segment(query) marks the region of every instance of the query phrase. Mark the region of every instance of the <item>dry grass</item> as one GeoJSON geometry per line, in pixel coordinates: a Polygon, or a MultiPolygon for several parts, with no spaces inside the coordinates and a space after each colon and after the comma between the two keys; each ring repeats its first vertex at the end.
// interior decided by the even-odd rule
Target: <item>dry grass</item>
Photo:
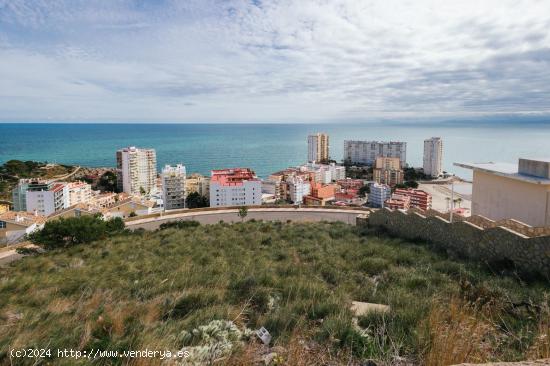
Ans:
{"type": "Polygon", "coordinates": [[[425,366],[440,366],[457,364],[467,362],[480,363],[489,361],[499,346],[500,333],[491,319],[490,314],[492,310],[490,305],[478,306],[453,297],[448,303],[439,301],[435,302],[429,315],[427,321],[428,342],[427,351],[424,357],[425,366]]]}
{"type": "Polygon", "coordinates": [[[534,342],[528,352],[528,357],[531,359],[541,359],[550,358],[550,307],[548,306],[548,302],[545,302],[541,309],[539,321],[538,326],[538,332],[534,342]]]}
{"type": "MultiPolygon", "coordinates": [[[[0,365],[7,360],[5,350],[8,346],[124,350],[152,349],[177,351],[188,345],[181,338],[182,330],[190,331],[215,319],[233,321],[240,329],[266,327],[272,335],[274,344],[283,348],[280,361],[287,365],[353,364],[372,358],[380,364],[390,364],[398,359],[433,365],[489,359],[510,360],[544,357],[550,348],[547,336],[550,322],[523,308],[510,314],[503,311],[501,320],[482,307],[468,306],[456,299],[466,298],[472,303],[483,297],[483,304],[504,302],[541,304],[549,286],[545,283],[524,283],[514,278],[494,275],[477,266],[451,260],[423,246],[362,232],[361,228],[327,223],[297,224],[248,222],[231,225],[223,224],[113,236],[106,240],[26,258],[0,270],[0,322],[8,326],[0,326],[0,365]],[[391,305],[390,314],[358,318],[359,330],[352,322],[351,301],[361,301],[391,305]],[[468,279],[468,286],[461,286],[462,279],[468,279]],[[434,298],[455,300],[434,302],[434,298]]],[[[264,351],[261,345],[254,342],[244,345],[219,364],[252,365],[264,351]]],[[[139,365],[154,364],[157,360],[125,360],[124,364],[139,365]]],[[[67,360],[53,359],[51,364],[72,364],[67,360]]]]}

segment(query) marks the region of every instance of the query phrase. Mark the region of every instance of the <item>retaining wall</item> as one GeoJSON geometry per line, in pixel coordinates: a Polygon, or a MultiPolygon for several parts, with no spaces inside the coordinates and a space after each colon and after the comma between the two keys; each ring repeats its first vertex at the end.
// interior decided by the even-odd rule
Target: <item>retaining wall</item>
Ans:
{"type": "Polygon", "coordinates": [[[383,209],[370,214],[368,221],[368,226],[382,228],[390,234],[406,239],[427,241],[455,255],[489,263],[512,263],[521,271],[530,274],[542,275],[545,279],[550,279],[550,236],[529,237],[502,226],[484,228],[466,220],[450,222],[439,216],[426,216],[416,212],[407,212],[396,210],[383,209]]]}

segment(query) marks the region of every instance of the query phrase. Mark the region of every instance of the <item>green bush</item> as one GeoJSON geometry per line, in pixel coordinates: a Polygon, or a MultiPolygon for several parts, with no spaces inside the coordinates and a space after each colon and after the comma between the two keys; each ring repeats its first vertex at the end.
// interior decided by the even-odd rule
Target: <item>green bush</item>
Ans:
{"type": "Polygon", "coordinates": [[[191,220],[189,221],[177,221],[167,222],[160,225],[160,230],[171,228],[181,229],[197,227],[201,224],[197,221],[191,220]]]}
{"type": "Polygon", "coordinates": [[[43,229],[32,233],[27,237],[31,242],[47,250],[72,246],[104,239],[111,235],[123,232],[125,227],[122,219],[116,218],[109,220],[104,220],[98,216],[81,216],[83,217],[63,218],[46,222],[43,229]]]}

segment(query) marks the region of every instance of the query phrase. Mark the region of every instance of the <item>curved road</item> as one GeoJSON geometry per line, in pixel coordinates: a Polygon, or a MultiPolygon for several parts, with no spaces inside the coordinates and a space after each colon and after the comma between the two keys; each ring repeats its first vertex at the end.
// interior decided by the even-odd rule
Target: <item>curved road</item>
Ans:
{"type": "MultiPolygon", "coordinates": [[[[355,225],[357,216],[368,213],[368,211],[359,209],[355,210],[333,208],[259,208],[249,208],[248,213],[245,220],[283,221],[284,222],[288,220],[300,222],[338,221],[353,225],[355,225]]],[[[229,208],[227,209],[198,211],[180,212],[172,214],[168,213],[153,217],[149,217],[141,219],[137,218],[126,222],[126,226],[131,229],[135,229],[142,228],[148,230],[153,230],[159,228],[160,224],[168,222],[179,221],[188,221],[192,220],[200,222],[202,224],[214,224],[221,221],[228,222],[240,222],[241,218],[238,215],[238,208],[229,208]]]]}

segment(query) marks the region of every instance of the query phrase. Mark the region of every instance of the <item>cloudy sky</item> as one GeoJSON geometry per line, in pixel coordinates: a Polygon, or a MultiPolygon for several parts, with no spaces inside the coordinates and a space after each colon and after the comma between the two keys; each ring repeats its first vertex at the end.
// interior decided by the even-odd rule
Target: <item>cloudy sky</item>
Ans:
{"type": "Polygon", "coordinates": [[[65,121],[300,122],[417,118],[449,118],[488,115],[550,115],[550,1],[546,0],[432,0],[269,0],[240,1],[236,0],[150,0],[146,1],[106,0],[0,0],[0,121],[30,121],[61,120],[65,121]]]}

